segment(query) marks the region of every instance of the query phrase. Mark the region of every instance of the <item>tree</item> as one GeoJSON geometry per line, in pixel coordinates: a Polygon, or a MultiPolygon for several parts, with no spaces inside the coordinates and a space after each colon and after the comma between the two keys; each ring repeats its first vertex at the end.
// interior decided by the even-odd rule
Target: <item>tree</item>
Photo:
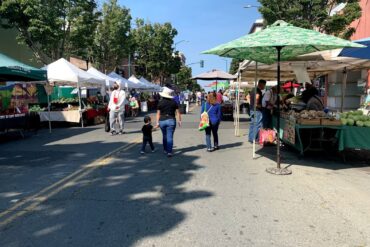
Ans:
{"type": "Polygon", "coordinates": [[[348,39],[352,36],[356,29],[348,27],[355,20],[361,17],[361,8],[359,5],[359,0],[349,0],[345,1],[341,0],[297,0],[293,1],[289,0],[281,0],[277,1],[265,0],[258,0],[261,4],[260,11],[268,25],[272,24],[277,20],[283,20],[296,26],[311,29],[317,29],[321,32],[338,36],[348,39]],[[331,16],[330,13],[339,3],[346,3],[345,8],[340,13],[331,16]]]}
{"type": "Polygon", "coordinates": [[[93,37],[96,27],[99,14],[96,10],[96,4],[95,0],[4,0],[0,2],[0,17],[2,20],[2,26],[6,28],[15,28],[19,31],[18,42],[26,44],[32,50],[39,61],[45,64],[60,58],[75,55],[87,58],[90,51],[86,48],[91,46],[93,41],[93,37]]]}
{"type": "Polygon", "coordinates": [[[234,74],[237,73],[237,72],[239,68],[239,64],[244,61],[243,59],[239,59],[233,58],[235,59],[232,59],[229,71],[230,74],[234,74]]]}
{"type": "Polygon", "coordinates": [[[136,68],[136,72],[140,75],[152,79],[158,79],[162,81],[167,77],[168,77],[172,74],[176,74],[180,69],[181,65],[181,60],[177,53],[175,53],[173,48],[174,38],[177,34],[177,30],[169,23],[160,24],[158,23],[153,24],[149,23],[145,23],[143,19],[137,19],[136,24],[137,28],[132,31],[135,52],[134,56],[136,68]]]}
{"type": "Polygon", "coordinates": [[[94,54],[93,56],[94,62],[102,71],[109,70],[113,70],[121,62],[123,57],[128,57],[132,44],[130,34],[131,26],[130,28],[132,18],[129,9],[119,6],[116,0],[109,0],[109,2],[103,4],[101,23],[99,23],[95,37],[94,48],[94,54]]]}
{"type": "Polygon", "coordinates": [[[183,90],[189,89],[190,90],[192,89],[194,82],[195,81],[191,80],[192,74],[192,70],[191,68],[186,66],[182,66],[180,70],[176,75],[176,84],[183,90]]]}

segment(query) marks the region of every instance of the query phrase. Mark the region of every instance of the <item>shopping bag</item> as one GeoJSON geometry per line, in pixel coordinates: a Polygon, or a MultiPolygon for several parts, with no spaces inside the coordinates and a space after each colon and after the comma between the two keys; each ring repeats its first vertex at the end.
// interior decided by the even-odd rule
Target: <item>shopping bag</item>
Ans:
{"type": "Polygon", "coordinates": [[[110,131],[110,127],[109,114],[107,114],[105,120],[105,132],[109,132],[110,131]]]}
{"type": "Polygon", "coordinates": [[[204,130],[210,126],[209,121],[209,117],[208,113],[209,111],[212,107],[212,105],[208,111],[206,111],[206,104],[204,104],[204,110],[202,114],[201,113],[201,117],[198,129],[199,131],[203,131],[204,130]]]}
{"type": "Polygon", "coordinates": [[[270,129],[260,129],[259,134],[259,144],[262,146],[266,144],[274,144],[276,140],[276,132],[274,130],[270,129]]]}

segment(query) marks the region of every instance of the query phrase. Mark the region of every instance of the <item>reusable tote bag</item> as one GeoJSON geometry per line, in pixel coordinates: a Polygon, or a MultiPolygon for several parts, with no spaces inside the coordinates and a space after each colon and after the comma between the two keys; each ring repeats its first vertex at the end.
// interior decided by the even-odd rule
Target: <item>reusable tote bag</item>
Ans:
{"type": "Polygon", "coordinates": [[[208,113],[211,109],[213,107],[212,105],[208,111],[206,111],[206,102],[204,105],[204,110],[202,114],[201,113],[201,117],[199,125],[199,131],[203,131],[204,130],[208,127],[209,127],[209,117],[208,113]]]}

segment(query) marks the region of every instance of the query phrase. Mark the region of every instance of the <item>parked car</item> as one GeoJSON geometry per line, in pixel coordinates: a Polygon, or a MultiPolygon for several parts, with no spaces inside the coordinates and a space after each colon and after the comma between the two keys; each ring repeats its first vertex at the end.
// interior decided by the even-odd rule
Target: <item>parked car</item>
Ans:
{"type": "Polygon", "coordinates": [[[232,121],[234,120],[233,111],[234,113],[233,102],[231,101],[226,101],[221,104],[222,120],[228,120],[232,121]]]}

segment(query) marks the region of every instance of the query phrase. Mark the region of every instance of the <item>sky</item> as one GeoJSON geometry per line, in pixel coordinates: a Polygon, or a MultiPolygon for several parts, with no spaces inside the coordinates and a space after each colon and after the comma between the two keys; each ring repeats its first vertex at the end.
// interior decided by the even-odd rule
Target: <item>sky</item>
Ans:
{"type": "MultiPolygon", "coordinates": [[[[131,14],[134,18],[142,18],[153,23],[156,22],[163,23],[169,21],[178,32],[175,43],[179,42],[176,47],[179,51],[184,53],[186,57],[186,64],[196,63],[204,59],[204,68],[200,68],[199,64],[191,65],[193,72],[193,76],[198,74],[216,69],[226,70],[226,65],[229,70],[231,60],[212,55],[202,55],[201,52],[209,49],[247,34],[255,20],[262,17],[256,8],[242,8],[247,5],[259,5],[256,0],[247,1],[245,0],[119,0],[120,5],[125,6],[131,10],[131,14]]],[[[202,81],[201,85],[206,84],[202,81]]]]}

